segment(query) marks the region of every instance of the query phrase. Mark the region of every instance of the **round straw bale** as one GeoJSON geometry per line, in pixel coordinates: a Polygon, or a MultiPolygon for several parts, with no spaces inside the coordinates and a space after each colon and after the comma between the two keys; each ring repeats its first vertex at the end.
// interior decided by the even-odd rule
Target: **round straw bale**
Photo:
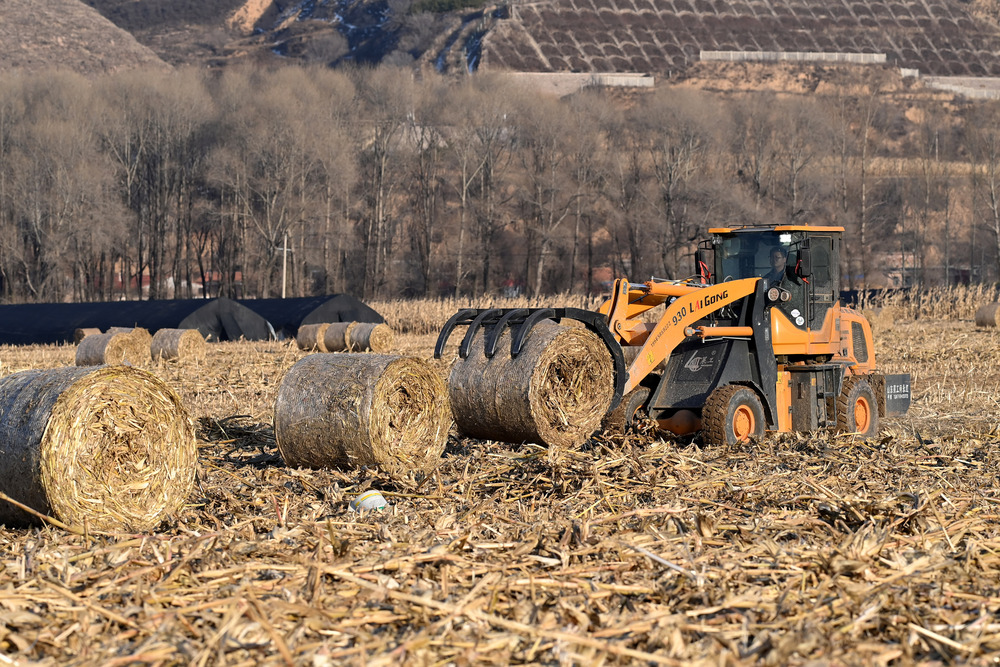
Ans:
{"type": "Polygon", "coordinates": [[[185,358],[200,359],[204,357],[206,349],[206,345],[203,335],[196,329],[160,329],[153,335],[150,346],[150,352],[152,359],[157,360],[161,359],[168,360],[185,358]]]}
{"type": "Polygon", "coordinates": [[[392,349],[394,342],[394,335],[392,330],[387,324],[365,323],[358,323],[356,327],[352,328],[349,335],[349,351],[370,351],[378,353],[385,353],[392,349]]]}
{"type": "Polygon", "coordinates": [[[975,324],[979,327],[996,327],[1000,326],[1000,303],[992,303],[979,307],[975,314],[975,324]]]}
{"type": "Polygon", "coordinates": [[[326,330],[324,336],[324,346],[328,352],[341,352],[349,350],[350,338],[351,331],[359,324],[356,322],[338,322],[331,324],[326,330]]]}
{"type": "Polygon", "coordinates": [[[89,335],[101,334],[102,333],[101,329],[97,328],[77,328],[74,332],[74,342],[78,344],[82,340],[89,335]]]}
{"type": "Polygon", "coordinates": [[[438,462],[445,446],[451,420],[444,381],[427,362],[420,359],[393,355],[342,355],[314,354],[301,359],[288,371],[279,388],[274,411],[274,425],[277,444],[287,465],[313,467],[350,467],[367,465],[379,468],[393,477],[403,476],[410,471],[430,471],[438,462]]]}
{"type": "MultiPolygon", "coordinates": [[[[104,531],[148,531],[179,509],[193,488],[197,463],[197,452],[193,425],[177,394],[150,372],[124,366],[24,371],[0,378],[0,490],[30,508],[69,524],[104,531]]],[[[34,524],[37,519],[14,505],[0,501],[0,521],[8,525],[34,524]]]]}
{"type": "Polygon", "coordinates": [[[614,388],[612,359],[609,352],[597,335],[583,328],[562,326],[547,321],[535,326],[517,358],[510,357],[511,331],[502,334],[495,356],[487,360],[484,351],[484,331],[477,332],[468,357],[455,363],[449,376],[449,394],[456,423],[461,432],[472,437],[513,442],[532,442],[554,446],[576,446],[583,443],[598,427],[612,399],[614,388]]]}
{"type": "Polygon", "coordinates": [[[107,333],[121,333],[130,335],[138,341],[137,345],[141,345],[144,347],[149,348],[152,338],[151,334],[147,329],[140,327],[110,327],[107,333]]]}
{"type": "Polygon", "coordinates": [[[330,325],[329,323],[314,323],[300,326],[297,333],[296,340],[298,347],[302,350],[310,351],[317,350],[323,352],[328,351],[325,345],[324,338],[326,332],[330,325]]]}
{"type": "Polygon", "coordinates": [[[149,357],[149,343],[131,333],[109,333],[91,335],[84,338],[79,344],[76,351],[75,364],[79,366],[114,365],[135,365],[146,361],[149,357]]]}

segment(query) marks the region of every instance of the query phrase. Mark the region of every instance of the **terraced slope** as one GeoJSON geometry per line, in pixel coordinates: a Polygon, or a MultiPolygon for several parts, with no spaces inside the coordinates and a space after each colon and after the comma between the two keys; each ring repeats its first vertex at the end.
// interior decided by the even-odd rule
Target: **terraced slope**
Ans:
{"type": "Polygon", "coordinates": [[[890,64],[938,76],[1000,76],[1000,26],[970,14],[967,3],[950,0],[735,0],[544,0],[510,5],[508,18],[498,19],[482,40],[481,68],[549,72],[649,72],[662,75],[681,71],[698,60],[701,50],[862,53],[885,53],[890,64]]]}

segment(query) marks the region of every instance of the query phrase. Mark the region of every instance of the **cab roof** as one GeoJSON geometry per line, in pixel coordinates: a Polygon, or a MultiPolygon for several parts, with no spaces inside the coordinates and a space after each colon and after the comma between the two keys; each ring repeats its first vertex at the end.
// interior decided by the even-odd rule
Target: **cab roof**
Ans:
{"type": "Polygon", "coordinates": [[[796,225],[784,225],[770,226],[763,225],[759,226],[744,226],[711,228],[707,231],[711,234],[723,234],[749,232],[766,232],[770,231],[779,232],[844,232],[844,227],[838,226],[796,225]]]}

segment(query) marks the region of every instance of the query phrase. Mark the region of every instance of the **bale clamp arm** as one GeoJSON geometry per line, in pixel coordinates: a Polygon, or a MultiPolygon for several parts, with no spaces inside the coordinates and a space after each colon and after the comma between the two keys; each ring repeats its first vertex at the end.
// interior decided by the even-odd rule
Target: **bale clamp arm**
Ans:
{"type": "Polygon", "coordinates": [[[577,308],[559,307],[555,308],[501,308],[479,309],[470,308],[460,310],[448,320],[440,332],[434,350],[434,358],[441,358],[447,341],[456,326],[468,326],[467,330],[459,348],[459,357],[463,359],[468,357],[475,336],[479,329],[485,329],[484,351],[486,358],[492,358],[496,353],[500,338],[508,326],[512,331],[510,354],[513,359],[522,351],[525,340],[535,326],[544,320],[555,320],[570,319],[580,321],[591,331],[599,336],[611,355],[614,373],[614,396],[608,409],[613,410],[621,400],[627,378],[626,365],[621,346],[615,336],[608,327],[607,316],[601,313],[577,308]]]}

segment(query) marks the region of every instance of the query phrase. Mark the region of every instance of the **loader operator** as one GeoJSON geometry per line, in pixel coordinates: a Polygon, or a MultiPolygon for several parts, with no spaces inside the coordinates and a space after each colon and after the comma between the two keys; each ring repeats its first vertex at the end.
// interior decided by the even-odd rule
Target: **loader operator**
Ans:
{"type": "Polygon", "coordinates": [[[787,259],[787,250],[780,246],[774,246],[770,252],[770,262],[771,270],[763,276],[768,282],[768,286],[778,286],[785,276],[787,259]]]}

